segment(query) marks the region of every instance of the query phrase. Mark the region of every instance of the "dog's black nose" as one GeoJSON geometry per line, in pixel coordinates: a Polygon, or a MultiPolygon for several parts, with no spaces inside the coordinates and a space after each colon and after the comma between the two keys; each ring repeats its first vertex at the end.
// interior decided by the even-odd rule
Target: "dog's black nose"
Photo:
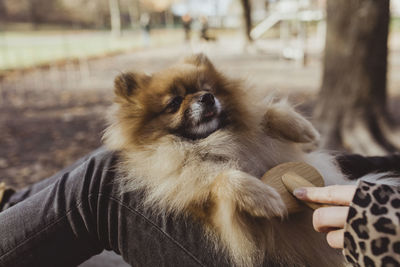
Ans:
{"type": "Polygon", "coordinates": [[[200,98],[200,102],[205,103],[203,104],[208,105],[210,106],[215,104],[215,101],[214,97],[211,93],[207,93],[203,95],[200,98]]]}

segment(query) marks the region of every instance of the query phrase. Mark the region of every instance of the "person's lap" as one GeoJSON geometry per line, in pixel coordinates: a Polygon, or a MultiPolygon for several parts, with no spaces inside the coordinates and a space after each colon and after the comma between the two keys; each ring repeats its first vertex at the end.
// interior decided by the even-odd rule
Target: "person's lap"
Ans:
{"type": "MultiPolygon", "coordinates": [[[[118,155],[100,148],[64,170],[47,179],[33,185],[12,195],[7,204],[11,207],[0,213],[0,266],[75,266],[106,249],[121,254],[125,261],[134,266],[228,266],[223,255],[214,252],[207,243],[198,222],[192,220],[154,214],[151,210],[145,210],[141,204],[141,192],[119,194],[115,171],[118,155]]],[[[357,157],[353,155],[345,155],[337,160],[343,171],[350,174],[359,173],[359,166],[366,167],[365,160],[375,164],[379,171],[398,171],[398,155],[379,158],[375,157],[371,158],[357,157]]],[[[350,178],[356,179],[360,176],[354,175],[350,178]]],[[[273,266],[265,262],[265,266],[273,266]]]]}
{"type": "Polygon", "coordinates": [[[0,213],[0,266],[75,266],[106,249],[121,254],[125,261],[134,266],[173,266],[179,263],[180,266],[220,266],[227,265],[223,256],[213,252],[208,246],[199,224],[193,220],[154,214],[151,210],[145,210],[141,204],[140,192],[120,194],[115,176],[115,167],[119,156],[103,149],[98,149],[88,156],[50,178],[14,194],[10,199],[11,207],[0,213]]]}

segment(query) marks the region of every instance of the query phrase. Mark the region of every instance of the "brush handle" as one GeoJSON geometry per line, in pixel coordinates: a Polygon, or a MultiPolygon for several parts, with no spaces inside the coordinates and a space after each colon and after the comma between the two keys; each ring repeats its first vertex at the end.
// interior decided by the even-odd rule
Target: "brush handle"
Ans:
{"type": "Polygon", "coordinates": [[[261,179],[263,182],[272,187],[280,194],[282,199],[286,206],[289,213],[294,213],[303,211],[305,207],[304,203],[312,208],[316,208],[322,206],[317,204],[302,201],[293,196],[292,192],[295,188],[307,186],[324,186],[324,182],[320,173],[313,167],[303,162],[289,162],[287,163],[279,164],[265,173],[261,179]],[[285,179],[287,185],[284,184],[283,179],[285,179]],[[283,175],[286,177],[282,179],[283,175]]]}
{"type": "MultiPolygon", "coordinates": [[[[284,174],[283,174],[281,178],[284,185],[288,191],[289,192],[293,195],[293,191],[297,188],[304,187],[314,187],[316,186],[304,178],[294,172],[288,172],[284,174]]],[[[316,209],[318,208],[327,206],[327,205],[311,202],[300,200],[309,207],[315,210],[316,209]]]]}

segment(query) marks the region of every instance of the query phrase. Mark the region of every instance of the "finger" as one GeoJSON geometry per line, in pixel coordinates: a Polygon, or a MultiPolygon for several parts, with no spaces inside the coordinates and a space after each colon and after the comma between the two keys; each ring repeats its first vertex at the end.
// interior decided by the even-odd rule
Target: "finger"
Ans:
{"type": "Polygon", "coordinates": [[[341,249],[344,247],[344,229],[338,229],[340,230],[331,231],[327,234],[326,238],[328,243],[332,248],[341,249]]]}
{"type": "Polygon", "coordinates": [[[321,203],[341,205],[349,205],[354,195],[356,190],[356,186],[352,185],[332,185],[334,186],[320,187],[304,187],[295,189],[293,193],[296,197],[302,200],[321,203]]]}
{"type": "Polygon", "coordinates": [[[346,221],[347,216],[349,208],[350,207],[322,207],[324,208],[319,208],[313,212],[313,225],[315,230],[319,232],[324,232],[328,229],[335,228],[343,228],[346,221]]]}

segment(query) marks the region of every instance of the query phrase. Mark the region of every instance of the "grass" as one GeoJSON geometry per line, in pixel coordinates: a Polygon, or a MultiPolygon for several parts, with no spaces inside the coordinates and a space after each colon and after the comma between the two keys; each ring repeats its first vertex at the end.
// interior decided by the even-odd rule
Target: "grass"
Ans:
{"type": "MultiPolygon", "coordinates": [[[[112,36],[109,31],[101,30],[73,30],[65,28],[43,27],[39,30],[34,30],[26,25],[8,25],[7,28],[12,30],[7,32],[6,28],[0,28],[0,74],[5,71],[19,69],[28,68],[44,64],[50,64],[53,62],[77,59],[82,59],[101,56],[109,54],[138,49],[144,46],[143,42],[141,30],[125,31],[121,37],[112,36]]],[[[151,46],[156,46],[172,44],[182,42],[183,38],[183,30],[170,28],[168,29],[153,29],[151,35],[151,46]]],[[[397,32],[400,31],[400,17],[391,18],[391,31],[397,32]]],[[[269,34],[277,35],[276,31],[269,34]]],[[[225,33],[222,29],[221,33],[225,33]]]]}
{"type": "MultiPolygon", "coordinates": [[[[28,68],[34,66],[68,59],[85,58],[104,55],[117,52],[127,51],[143,47],[142,33],[139,31],[124,32],[121,37],[114,37],[107,31],[50,31],[22,31],[0,32],[0,71],[10,70],[22,68],[28,68]]],[[[156,46],[170,44],[183,39],[183,34],[181,31],[172,29],[165,30],[156,30],[151,31],[151,46],[156,46]]]]}
{"type": "Polygon", "coordinates": [[[393,17],[392,19],[391,17],[390,26],[390,30],[392,31],[396,31],[396,32],[400,31],[400,17],[393,17]]]}

